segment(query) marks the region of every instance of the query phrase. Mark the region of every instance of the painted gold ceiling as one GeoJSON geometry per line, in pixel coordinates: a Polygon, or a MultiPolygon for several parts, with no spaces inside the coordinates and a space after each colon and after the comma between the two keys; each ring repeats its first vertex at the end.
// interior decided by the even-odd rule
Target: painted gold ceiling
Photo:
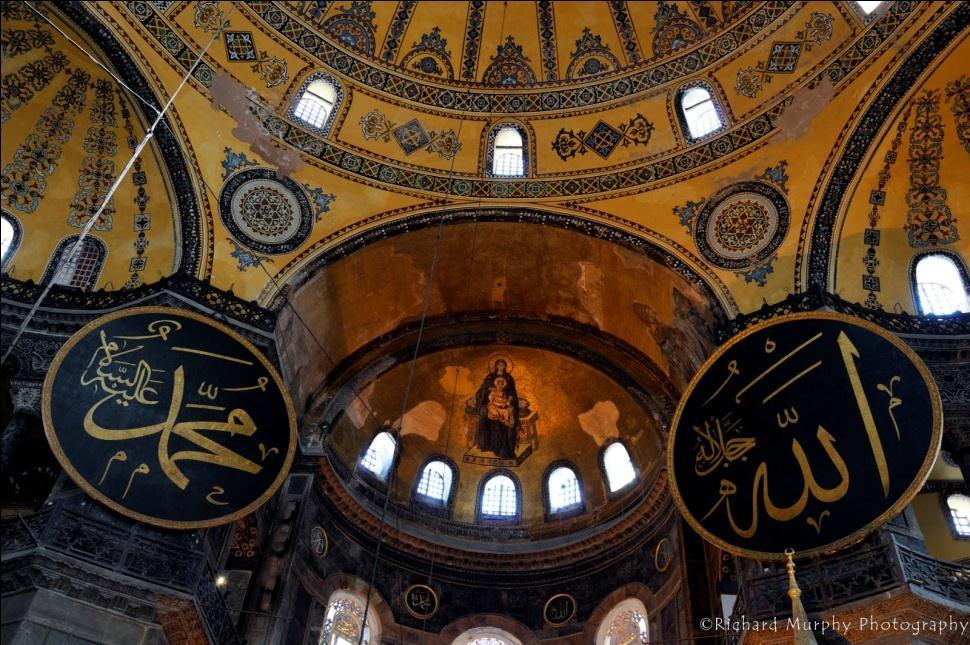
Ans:
{"type": "MultiPolygon", "coordinates": [[[[557,217],[593,234],[629,235],[705,285],[726,315],[746,312],[817,284],[850,300],[871,301],[865,229],[881,229],[886,242],[876,250],[881,290],[873,306],[914,311],[904,269],[924,247],[897,233],[906,222],[912,169],[906,166],[920,97],[933,88],[939,92],[940,146],[940,172],[954,218],[964,196],[966,109],[966,3],[887,2],[868,17],[848,2],[175,2],[37,3],[38,7],[118,73],[152,103],[164,104],[214,35],[215,40],[172,106],[150,155],[144,155],[151,232],[134,230],[136,187],[125,181],[111,229],[94,231],[109,249],[97,288],[123,289],[134,271],[146,282],[182,270],[265,306],[279,306],[281,286],[298,282],[329,253],[396,222],[471,209],[529,207],[535,222],[557,217]],[[677,90],[700,79],[708,84],[721,106],[726,129],[697,143],[687,140],[673,104],[677,90]],[[492,125],[514,121],[527,134],[528,176],[509,180],[487,176],[487,147],[492,125]],[[341,95],[328,131],[310,129],[288,113],[304,81],[320,72],[338,81],[341,95]],[[255,241],[231,221],[233,193],[269,195],[270,188],[287,197],[271,204],[275,212],[296,215],[289,223],[260,214],[265,235],[289,234],[288,244],[255,241]],[[901,117],[910,119],[888,182],[880,189],[878,175],[901,117]],[[868,193],[877,188],[886,195],[878,227],[869,226],[868,193]]],[[[85,158],[84,142],[101,72],[46,24],[8,4],[4,8],[4,92],[31,62],[61,50],[70,62],[12,110],[5,101],[3,208],[19,219],[25,240],[7,268],[14,278],[39,281],[58,241],[73,230],[67,222],[85,158]],[[74,69],[91,74],[88,96],[37,211],[29,214],[14,208],[15,157],[25,142],[74,69]],[[14,35],[30,31],[51,33],[53,47],[14,35]]],[[[150,110],[114,85],[114,101],[128,105],[136,139],[150,110]]],[[[932,244],[966,256],[967,246],[957,233],[932,244]]],[[[125,162],[127,130],[120,116],[115,171],[125,162]]]]}

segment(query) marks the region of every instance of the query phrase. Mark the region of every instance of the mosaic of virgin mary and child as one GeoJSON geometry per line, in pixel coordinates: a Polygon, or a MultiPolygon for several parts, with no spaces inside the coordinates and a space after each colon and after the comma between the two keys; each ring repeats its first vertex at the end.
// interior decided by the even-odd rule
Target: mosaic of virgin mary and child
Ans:
{"type": "Polygon", "coordinates": [[[521,398],[517,392],[515,380],[511,373],[510,360],[500,355],[490,360],[490,370],[473,398],[468,401],[468,412],[478,418],[469,429],[470,448],[484,454],[478,460],[490,453],[500,460],[522,461],[535,443],[535,414],[530,411],[528,402],[521,398]]]}

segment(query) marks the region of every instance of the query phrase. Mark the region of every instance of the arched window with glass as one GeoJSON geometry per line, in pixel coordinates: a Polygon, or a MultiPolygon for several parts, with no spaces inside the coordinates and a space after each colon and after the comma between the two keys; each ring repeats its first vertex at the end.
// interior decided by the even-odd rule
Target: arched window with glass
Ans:
{"type": "Polygon", "coordinates": [[[595,641],[596,645],[627,645],[637,643],[644,644],[649,642],[649,629],[647,619],[647,611],[644,605],[639,599],[629,598],[618,603],[604,618],[597,631],[595,641]]]}
{"type": "Polygon", "coordinates": [[[574,469],[567,464],[559,464],[552,467],[546,478],[546,491],[548,510],[551,515],[562,514],[583,509],[582,487],[574,469]]]}
{"type": "Polygon", "coordinates": [[[78,235],[72,235],[64,239],[59,243],[51,257],[42,279],[43,284],[50,282],[56,285],[91,291],[97,283],[107,255],[107,247],[103,241],[91,235],[86,236],[82,241],[78,235]]]}
{"type": "Polygon", "coordinates": [[[481,490],[479,502],[479,517],[486,519],[511,520],[518,518],[520,511],[520,503],[518,485],[510,475],[502,473],[495,473],[490,475],[485,479],[481,490]]]}
{"type": "Polygon", "coordinates": [[[506,123],[494,127],[491,134],[489,147],[490,155],[490,171],[492,176],[499,177],[525,177],[528,172],[527,140],[524,128],[518,124],[506,123]]]}
{"type": "Polygon", "coordinates": [[[10,214],[4,211],[0,217],[0,267],[6,268],[19,247],[22,237],[22,229],[18,220],[10,214]]]}
{"type": "Polygon", "coordinates": [[[912,276],[914,295],[919,313],[923,315],[947,315],[959,312],[970,312],[970,298],[968,298],[968,281],[966,268],[961,258],[948,252],[934,251],[916,257],[913,267],[912,276]]]}
{"type": "Polygon", "coordinates": [[[447,507],[451,497],[454,480],[454,468],[442,459],[435,459],[425,464],[420,473],[415,491],[415,498],[421,503],[434,506],[447,507]]]}
{"type": "Polygon", "coordinates": [[[970,540],[970,496],[958,493],[954,493],[946,496],[946,505],[949,512],[949,521],[953,532],[956,538],[970,540]]]}
{"type": "Polygon", "coordinates": [[[608,445],[602,453],[602,465],[609,493],[616,493],[635,483],[637,477],[636,472],[627,448],[623,443],[617,441],[608,445]]]}
{"type": "Polygon", "coordinates": [[[320,134],[326,135],[333,124],[337,109],[342,101],[343,93],[338,81],[327,73],[315,73],[306,79],[291,104],[288,114],[294,119],[320,134]]]}
{"type": "Polygon", "coordinates": [[[452,645],[522,645],[520,640],[510,633],[504,630],[492,627],[477,627],[462,633],[459,637],[452,641],[452,645]]]}
{"type": "Polygon", "coordinates": [[[376,613],[372,610],[368,612],[366,624],[364,620],[364,600],[357,595],[348,591],[338,590],[330,596],[324,617],[324,622],[317,645],[357,645],[361,642],[365,645],[376,645],[381,642],[381,626],[376,613]]]}
{"type": "Polygon", "coordinates": [[[397,443],[390,432],[384,431],[375,436],[360,462],[360,468],[372,475],[382,482],[386,482],[394,461],[397,443]]]}
{"type": "Polygon", "coordinates": [[[724,113],[713,89],[710,85],[702,81],[696,81],[680,89],[676,96],[677,110],[686,140],[691,143],[701,140],[724,129],[727,125],[724,113]]]}

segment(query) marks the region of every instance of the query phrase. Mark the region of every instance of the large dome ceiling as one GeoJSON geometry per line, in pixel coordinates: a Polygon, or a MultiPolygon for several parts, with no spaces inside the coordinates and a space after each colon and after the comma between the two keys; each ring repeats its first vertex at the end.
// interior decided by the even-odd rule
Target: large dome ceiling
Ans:
{"type": "Polygon", "coordinates": [[[572,1],[446,2],[422,1],[397,3],[381,2],[280,3],[280,9],[308,26],[316,36],[376,65],[388,67],[408,76],[439,81],[445,84],[502,88],[584,81],[654,64],[706,40],[717,41],[724,30],[757,7],[755,2],[684,3],[683,9],[674,2],[576,2],[572,1]]]}

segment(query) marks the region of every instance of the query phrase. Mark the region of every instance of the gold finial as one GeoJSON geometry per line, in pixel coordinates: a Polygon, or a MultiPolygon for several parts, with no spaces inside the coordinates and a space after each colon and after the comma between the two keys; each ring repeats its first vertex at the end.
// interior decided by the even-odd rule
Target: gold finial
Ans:
{"type": "Polygon", "coordinates": [[[786,566],[789,582],[788,594],[794,603],[801,596],[801,591],[798,586],[795,574],[795,566],[793,560],[794,551],[790,547],[784,551],[787,558],[786,566]]]}

